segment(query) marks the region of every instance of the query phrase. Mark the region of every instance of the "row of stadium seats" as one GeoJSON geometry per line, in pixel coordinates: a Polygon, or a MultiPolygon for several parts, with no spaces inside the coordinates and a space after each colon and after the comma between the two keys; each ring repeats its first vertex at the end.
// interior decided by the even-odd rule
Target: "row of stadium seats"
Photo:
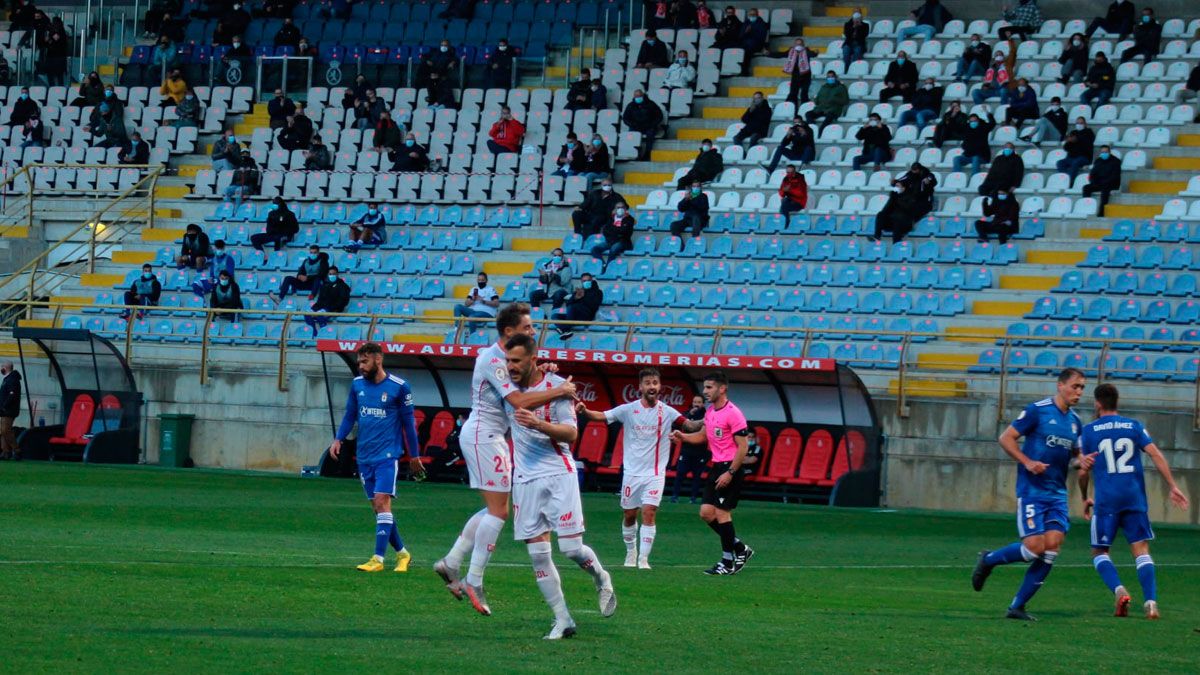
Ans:
{"type": "MultiPolygon", "coordinates": [[[[943,39],[968,37],[974,34],[978,34],[986,38],[996,38],[1002,28],[1012,24],[1004,20],[991,21],[980,19],[967,22],[955,19],[946,23],[942,31],[934,36],[943,39]]],[[[1088,21],[1081,19],[1073,19],[1065,22],[1055,19],[1049,19],[1044,21],[1036,33],[1031,34],[1032,39],[1061,38],[1070,38],[1073,34],[1086,32],[1088,21]]],[[[1186,22],[1182,19],[1173,18],[1163,21],[1163,36],[1167,38],[1194,35],[1200,27],[1200,18],[1186,22]]],[[[870,36],[874,38],[890,38],[897,34],[899,28],[915,25],[915,21],[908,19],[897,21],[889,19],[882,19],[872,22],[870,36]]],[[[1097,34],[1104,35],[1106,31],[1100,30],[1097,34]]]]}
{"type": "MultiPolygon", "coordinates": [[[[1051,290],[1056,293],[1117,294],[1130,294],[1152,296],[1184,297],[1197,295],[1196,274],[1186,273],[1170,275],[1157,272],[1140,277],[1134,271],[1111,275],[1101,271],[1089,274],[1085,281],[1082,272],[1072,271],[1063,274],[1058,286],[1051,290]]],[[[1177,249],[1186,252],[1188,258],[1192,257],[1190,249],[1177,249]]]]}
{"type": "MultiPolygon", "coordinates": [[[[388,224],[395,225],[484,227],[522,227],[532,223],[533,211],[524,207],[495,207],[451,205],[440,208],[434,205],[416,206],[411,204],[397,205],[379,203],[379,210],[388,224]]],[[[340,224],[358,219],[366,213],[368,205],[357,202],[349,204],[337,204],[326,206],[319,203],[310,203],[292,209],[300,224],[340,224]]],[[[242,222],[265,223],[273,205],[245,203],[237,207],[231,202],[222,202],[206,220],[215,223],[242,222]]],[[[311,237],[320,237],[334,246],[338,241],[335,229],[316,230],[311,228],[302,228],[298,236],[292,243],[306,245],[316,240],[311,237]]],[[[246,240],[236,240],[240,243],[248,243],[248,234],[246,240]]],[[[234,238],[237,234],[231,234],[224,238],[234,238]]],[[[218,232],[225,232],[223,226],[218,232]]],[[[396,235],[389,235],[390,240],[396,235]]]]}
{"type": "Polygon", "coordinates": [[[1058,297],[1047,296],[1036,300],[1030,312],[1024,316],[1028,319],[1058,319],[1063,320],[1162,323],[1189,325],[1200,322],[1200,302],[1191,299],[1178,302],[1163,299],[1145,302],[1132,298],[1117,301],[1104,297],[1096,298],[1085,303],[1084,299],[1072,297],[1064,298],[1060,304],[1058,297]]]}
{"type": "Polygon", "coordinates": [[[1043,351],[1033,354],[1025,350],[1017,349],[1010,351],[1007,363],[1002,366],[1003,356],[1000,350],[988,349],[981,355],[977,364],[969,367],[969,373],[1021,373],[1031,375],[1048,375],[1070,366],[1084,372],[1087,377],[1096,377],[1102,369],[1105,376],[1120,379],[1155,381],[1196,382],[1200,357],[1155,356],[1152,365],[1147,357],[1139,354],[1128,355],[1119,361],[1117,356],[1110,354],[1102,359],[1099,354],[1089,359],[1082,353],[1070,353],[1061,358],[1057,352],[1043,351]]]}
{"type": "MultiPolygon", "coordinates": [[[[1126,244],[1118,246],[1097,245],[1088,249],[1084,260],[1077,263],[1078,267],[1119,269],[1123,268],[1144,269],[1182,269],[1191,268],[1195,263],[1193,256],[1193,249],[1189,247],[1179,247],[1171,250],[1169,258],[1165,247],[1152,243],[1142,247],[1126,244]]],[[[1200,241],[1200,226],[1186,241],[1193,243],[1200,241]]],[[[1176,227],[1168,227],[1180,235],[1180,228],[1185,234],[1188,228],[1180,222],[1176,227]]],[[[1096,277],[1096,283],[1103,283],[1103,275],[1096,277]]],[[[1181,237],[1172,241],[1184,241],[1181,237]]]]}
{"type": "MultiPolygon", "coordinates": [[[[1111,233],[1104,237],[1104,241],[1129,242],[1179,242],[1200,243],[1200,228],[1196,229],[1189,235],[1188,226],[1180,222],[1161,222],[1154,220],[1149,220],[1136,223],[1131,220],[1120,220],[1113,224],[1111,233]]],[[[1200,197],[1200,176],[1195,176],[1190,180],[1188,189],[1180,194],[1187,195],[1195,189],[1200,197]]]]}
{"type": "Polygon", "coordinates": [[[1075,323],[1065,326],[1060,333],[1055,323],[1042,323],[1032,326],[1023,322],[1015,322],[1008,325],[1005,338],[996,340],[998,344],[1006,341],[1015,346],[1038,347],[1049,345],[1052,338],[1054,346],[1061,348],[1076,348],[1099,349],[1103,343],[1096,340],[1110,340],[1121,339],[1142,342],[1148,340],[1163,342],[1182,342],[1186,344],[1169,345],[1148,343],[1140,344],[1114,342],[1109,344],[1113,349],[1127,350],[1134,349],[1152,351],[1192,352],[1200,350],[1200,329],[1185,329],[1176,334],[1174,329],[1167,327],[1156,328],[1148,333],[1143,326],[1126,326],[1118,332],[1113,326],[1105,324],[1094,326],[1089,333],[1085,326],[1075,323]]]}

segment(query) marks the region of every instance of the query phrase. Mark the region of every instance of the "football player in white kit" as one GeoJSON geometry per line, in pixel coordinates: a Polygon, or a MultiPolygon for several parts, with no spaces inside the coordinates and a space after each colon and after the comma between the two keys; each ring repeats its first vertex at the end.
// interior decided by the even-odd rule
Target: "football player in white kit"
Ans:
{"type": "Polygon", "coordinates": [[[483,589],[483,573],[507,517],[512,478],[509,447],[506,437],[509,427],[509,418],[504,407],[505,400],[515,407],[541,407],[559,398],[571,404],[575,394],[575,384],[557,377],[555,386],[535,392],[521,392],[510,379],[503,344],[515,335],[533,336],[534,332],[529,305],[514,303],[502,308],[495,319],[500,341],[482,350],[476,359],[472,379],[472,410],[460,433],[460,444],[469,475],[470,487],[480,491],[486,506],[471,516],[447,556],[434,563],[434,570],[445,582],[448,590],[458,599],[469,598],[474,609],[485,616],[492,614],[483,589]],[[465,579],[460,576],[460,566],[469,551],[470,561],[465,579]]]}
{"type": "MultiPolygon", "coordinates": [[[[550,535],[556,534],[560,551],[592,576],[597,591],[601,616],[610,617],[615,612],[617,603],[610,576],[590,548],[583,543],[584,521],[577,470],[569,448],[578,435],[574,401],[560,396],[545,404],[522,408],[508,403],[512,413],[514,538],[526,541],[539,589],[556,617],[547,639],[554,640],[574,636],[575,624],[566,606],[557,569],[552,561],[550,535]]],[[[537,364],[535,340],[528,335],[518,334],[506,342],[508,372],[513,382],[523,391],[534,393],[561,387],[566,381],[556,375],[539,371],[537,364]]]]}
{"type": "Polygon", "coordinates": [[[671,453],[670,432],[674,429],[696,431],[703,427],[701,422],[687,420],[676,410],[658,399],[661,388],[661,378],[658,369],[646,368],[639,372],[639,399],[603,412],[589,410],[584,403],[577,404],[577,412],[590,420],[607,423],[620,422],[623,428],[623,477],[620,500],[624,515],[622,533],[626,549],[625,567],[650,568],[648,560],[656,534],[656,515],[665,485],[665,476],[671,453]],[[637,521],[640,510],[642,521],[639,535],[637,521]]]}

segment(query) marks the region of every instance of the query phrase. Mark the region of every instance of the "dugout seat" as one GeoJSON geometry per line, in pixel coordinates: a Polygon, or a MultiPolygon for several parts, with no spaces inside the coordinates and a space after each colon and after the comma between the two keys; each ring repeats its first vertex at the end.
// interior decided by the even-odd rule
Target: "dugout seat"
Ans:
{"type": "Polygon", "coordinates": [[[830,484],[827,477],[834,446],[831,434],[825,430],[818,430],[811,435],[805,445],[797,483],[808,485],[826,485],[830,484]]]}
{"type": "Polygon", "coordinates": [[[602,462],[604,453],[608,440],[608,426],[600,422],[591,422],[583,429],[576,451],[576,459],[592,465],[598,465],[602,462]]]}
{"type": "Polygon", "coordinates": [[[823,485],[833,485],[843,475],[851,470],[856,470],[862,467],[865,459],[867,445],[865,437],[859,432],[851,430],[839,442],[834,455],[830,479],[823,485]]]}
{"type": "Polygon", "coordinates": [[[795,481],[796,469],[801,455],[802,443],[802,437],[796,429],[789,428],[783,430],[778,434],[771,452],[766,472],[756,478],[757,481],[767,483],[783,483],[795,481]]]}
{"type": "Polygon", "coordinates": [[[99,432],[115,430],[119,428],[122,417],[122,411],[120,402],[116,397],[110,394],[102,397],[99,414],[95,416],[92,422],[88,436],[93,436],[99,432]]]}
{"type": "Polygon", "coordinates": [[[78,394],[73,403],[62,436],[53,437],[48,440],[52,445],[69,446],[82,446],[88,442],[84,435],[90,432],[95,416],[95,400],[88,394],[78,394]]]}
{"type": "Polygon", "coordinates": [[[435,450],[442,450],[446,449],[447,438],[455,427],[454,416],[448,411],[443,410],[434,415],[429,428],[428,437],[423,448],[421,455],[422,462],[427,464],[433,461],[432,455],[435,450]]]}
{"type": "Polygon", "coordinates": [[[618,432],[608,464],[595,467],[595,473],[602,475],[619,475],[622,469],[623,455],[623,429],[618,432]]]}

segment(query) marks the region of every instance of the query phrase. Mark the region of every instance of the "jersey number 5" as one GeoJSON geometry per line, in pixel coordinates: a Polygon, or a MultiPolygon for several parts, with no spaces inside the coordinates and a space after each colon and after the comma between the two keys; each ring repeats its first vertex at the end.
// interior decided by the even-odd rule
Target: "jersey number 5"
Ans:
{"type": "Polygon", "coordinates": [[[1134,472],[1136,467],[1129,465],[1135,451],[1133,440],[1126,438],[1120,438],[1115,441],[1115,452],[1113,440],[1107,438],[1100,441],[1099,446],[1100,452],[1105,456],[1108,474],[1116,473],[1121,474],[1134,472]],[[1114,456],[1119,452],[1119,456],[1114,456]]]}

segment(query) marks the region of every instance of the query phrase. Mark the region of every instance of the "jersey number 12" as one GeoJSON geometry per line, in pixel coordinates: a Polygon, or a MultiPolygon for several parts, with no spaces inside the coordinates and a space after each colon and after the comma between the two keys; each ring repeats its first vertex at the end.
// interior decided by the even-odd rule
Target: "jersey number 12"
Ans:
{"type": "Polygon", "coordinates": [[[1120,438],[1115,441],[1115,453],[1114,449],[1114,443],[1112,439],[1107,438],[1100,441],[1099,448],[1106,460],[1108,473],[1117,473],[1121,474],[1135,472],[1135,467],[1129,464],[1135,450],[1133,441],[1128,438],[1120,438]]]}

